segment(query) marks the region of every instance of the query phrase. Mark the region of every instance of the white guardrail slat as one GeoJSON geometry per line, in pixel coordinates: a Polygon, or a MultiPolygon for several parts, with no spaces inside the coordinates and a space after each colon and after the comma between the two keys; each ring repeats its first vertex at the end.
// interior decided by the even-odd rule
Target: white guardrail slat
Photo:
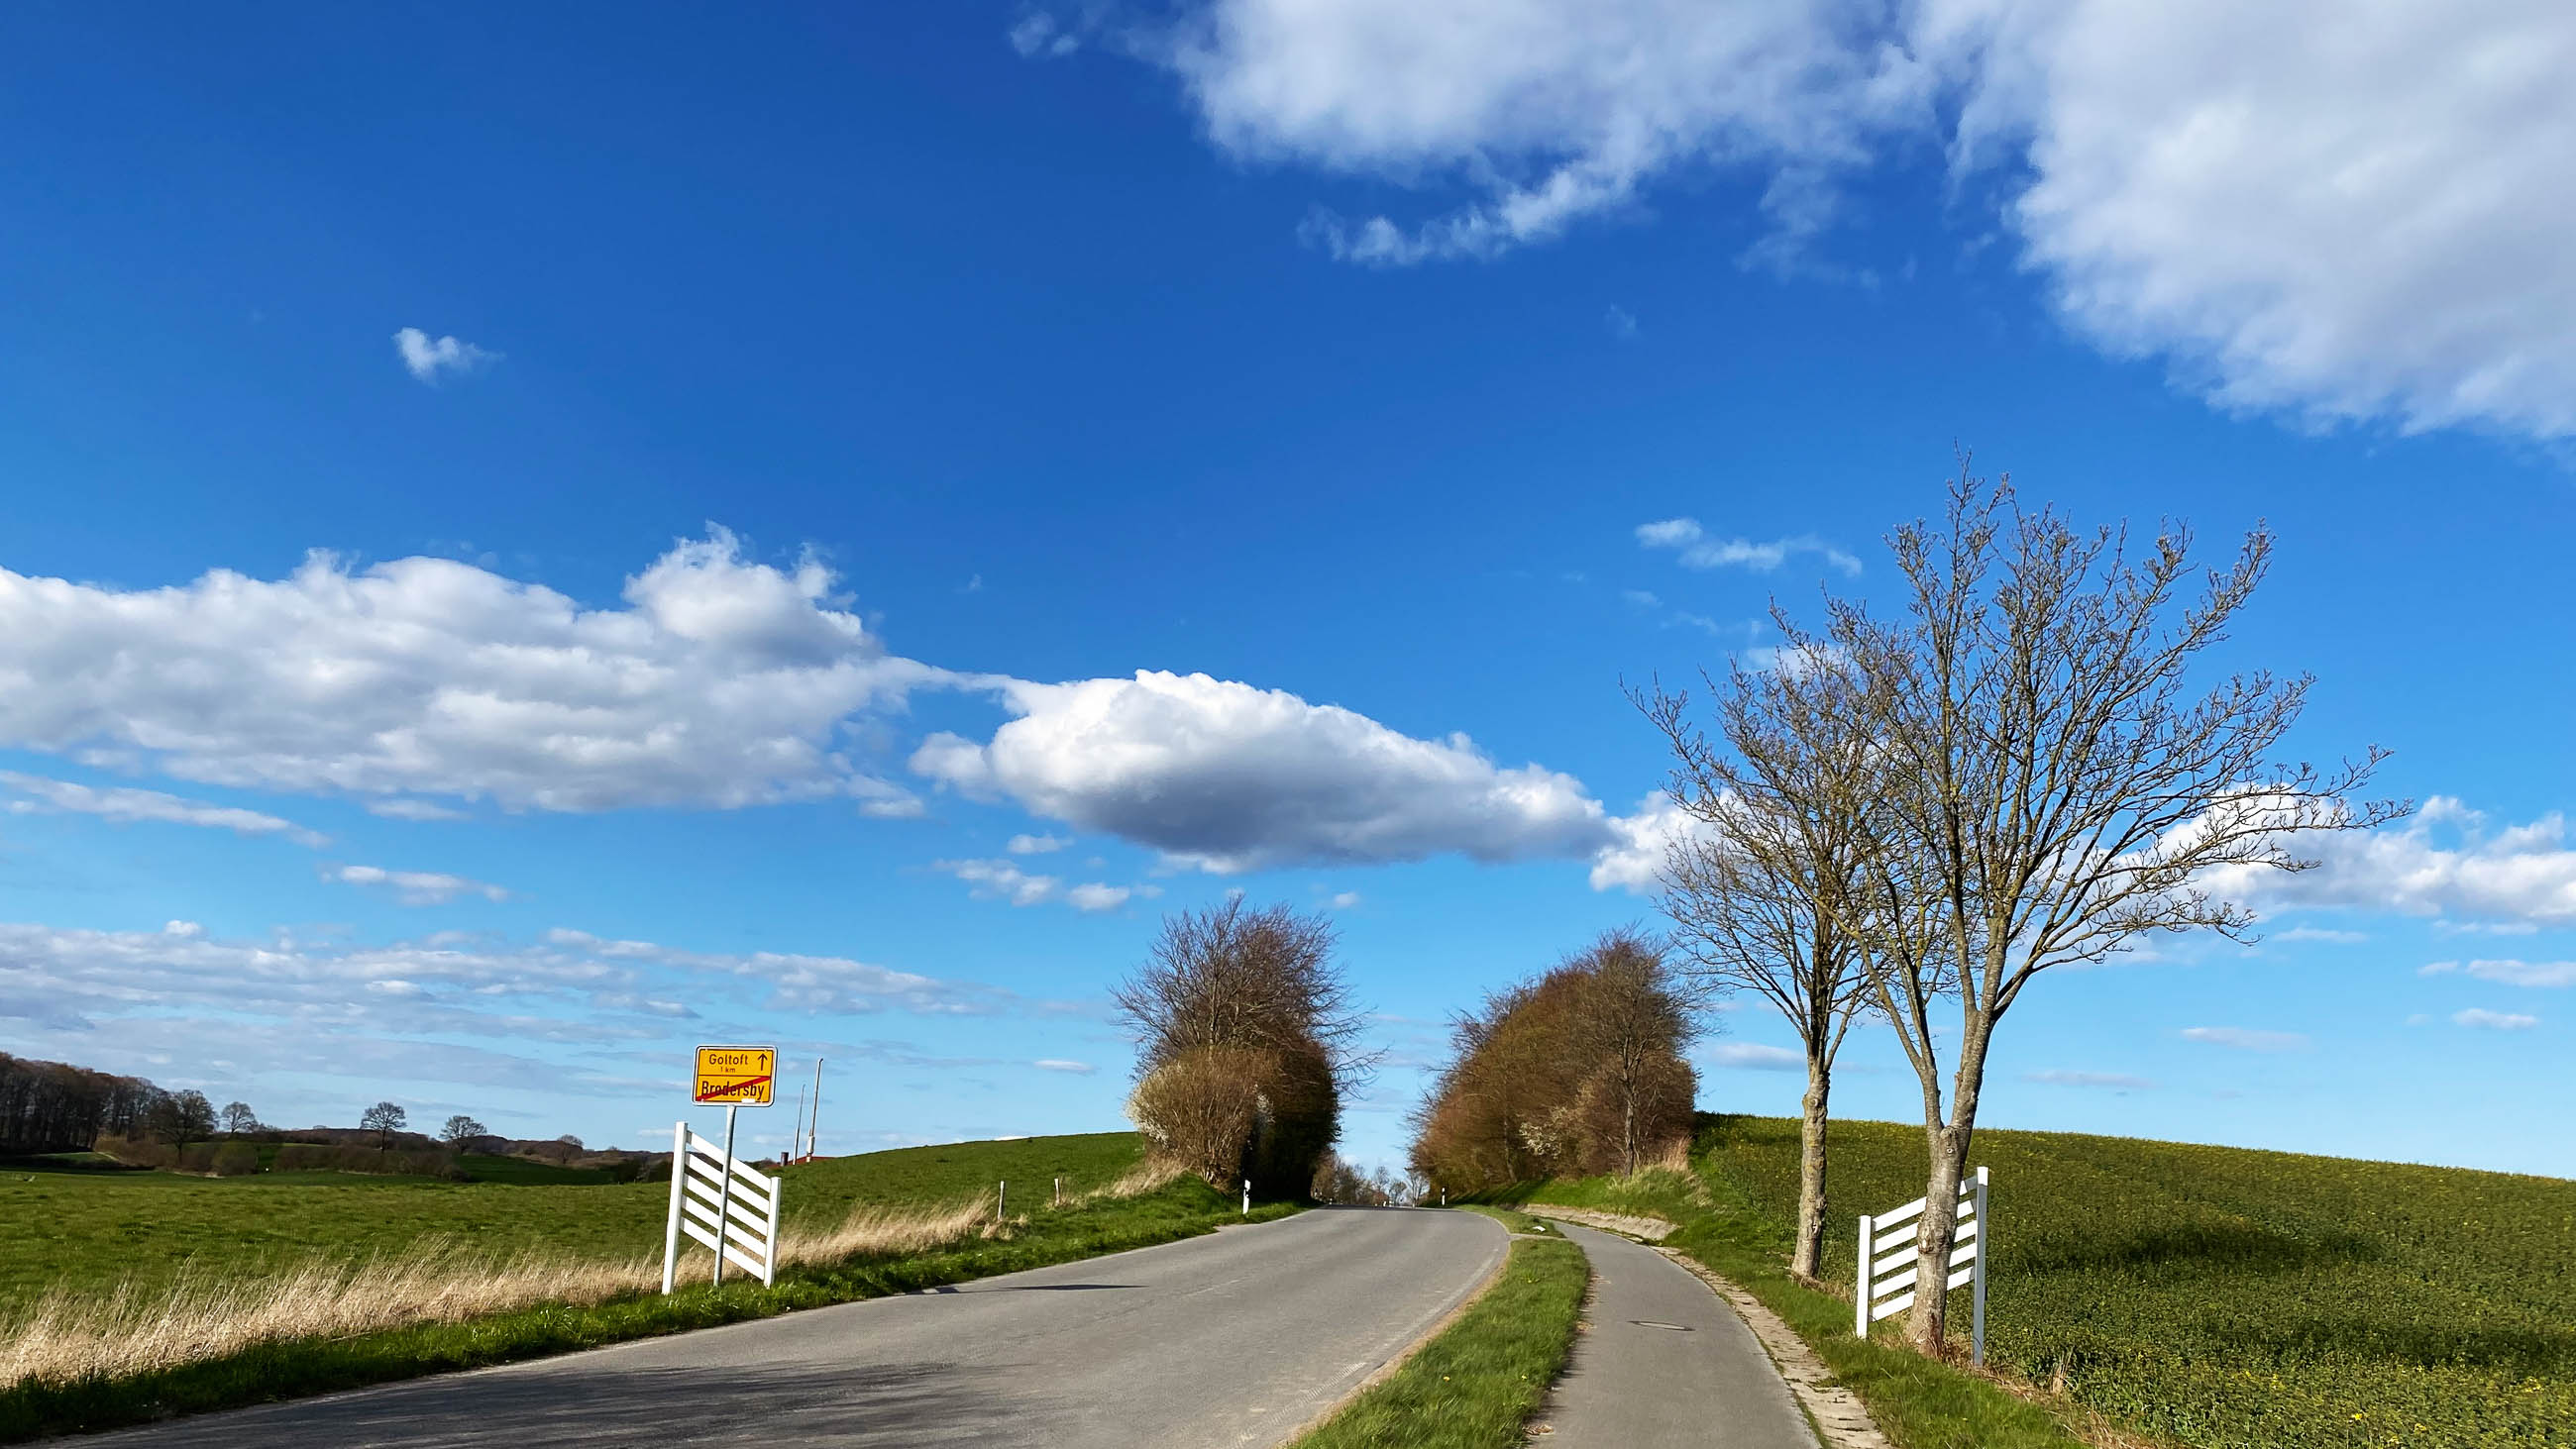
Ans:
{"type": "Polygon", "coordinates": [[[666,1231],[663,1292],[674,1292],[682,1238],[703,1246],[716,1256],[715,1281],[721,1282],[726,1262],[774,1287],[784,1184],[737,1159],[728,1159],[723,1145],[701,1137],[684,1122],[674,1125],[672,1185],[666,1231]]]}
{"type": "MultiPolygon", "coordinates": [[[[1858,1287],[1855,1292],[1855,1333],[1866,1339],[1870,1325],[1910,1310],[1916,1302],[1919,1219],[1929,1199],[1918,1199],[1884,1214],[1859,1217],[1858,1287]]],[[[1980,1166],[1971,1181],[1961,1184],[1946,1289],[1972,1288],[1971,1331],[1972,1361],[1984,1363],[1990,1174],[1980,1166]]]]}

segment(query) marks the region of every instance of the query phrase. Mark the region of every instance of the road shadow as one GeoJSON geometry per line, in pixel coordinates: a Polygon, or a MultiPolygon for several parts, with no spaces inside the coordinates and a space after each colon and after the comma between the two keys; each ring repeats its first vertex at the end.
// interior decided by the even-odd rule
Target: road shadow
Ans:
{"type": "Polygon", "coordinates": [[[440,1449],[503,1445],[507,1449],[619,1449],[632,1445],[888,1446],[1025,1443],[1034,1410],[1044,1408],[1000,1371],[933,1362],[886,1366],[738,1364],[647,1369],[587,1356],[550,1362],[537,1371],[455,1376],[381,1388],[331,1399],[175,1421],[135,1435],[153,1444],[202,1449],[357,1449],[362,1446],[440,1449]]]}

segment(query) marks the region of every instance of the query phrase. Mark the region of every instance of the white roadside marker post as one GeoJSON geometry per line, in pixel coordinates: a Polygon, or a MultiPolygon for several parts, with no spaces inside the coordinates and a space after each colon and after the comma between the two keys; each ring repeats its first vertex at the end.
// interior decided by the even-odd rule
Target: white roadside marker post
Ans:
{"type": "Polygon", "coordinates": [[[723,1155],[723,1181],[720,1185],[714,1251],[713,1283],[720,1286],[724,1279],[725,1246],[730,1218],[730,1208],[734,1177],[734,1153],[737,1105],[728,1104],[726,1111],[726,1125],[723,1155]]]}
{"type": "Polygon", "coordinates": [[[683,1121],[676,1124],[671,1162],[671,1200],[669,1208],[662,1279],[662,1292],[666,1297],[674,1291],[677,1256],[680,1242],[683,1198],[687,1169],[687,1123],[683,1121]]]}
{"type": "Polygon", "coordinates": [[[1244,1179],[1242,1190],[1242,1215],[1248,1217],[1249,1207],[1249,1193],[1250,1185],[1248,1179],[1244,1179]]]}
{"type": "Polygon", "coordinates": [[[1973,1263],[1972,1314],[1972,1362],[1980,1367],[1985,1363],[1987,1281],[1987,1265],[1991,1244],[1991,1231],[1988,1213],[1988,1167],[1980,1166],[1977,1171],[1974,1193],[1976,1227],[1978,1235],[1973,1263]]]}
{"type": "Polygon", "coordinates": [[[1859,1216],[1858,1268],[1855,1297],[1855,1335],[1866,1340],[1871,1321],[1874,1244],[1873,1235],[1873,1217],[1867,1213],[1859,1216]]]}
{"type": "Polygon", "coordinates": [[[997,1194],[997,1223],[1003,1223],[1007,1221],[1007,1179],[998,1181],[997,1194]]]}

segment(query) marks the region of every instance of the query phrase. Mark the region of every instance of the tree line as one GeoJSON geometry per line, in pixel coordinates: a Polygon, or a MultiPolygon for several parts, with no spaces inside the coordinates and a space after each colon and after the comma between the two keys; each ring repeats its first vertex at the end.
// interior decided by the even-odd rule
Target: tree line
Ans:
{"type": "Polygon", "coordinates": [[[2206,931],[2250,941],[2255,916],[2228,892],[2254,873],[2311,869],[2296,847],[2308,833],[2369,828],[2406,814],[2408,801],[2356,801],[2385,752],[2320,766],[2275,753],[2305,704],[2310,678],[2252,670],[2194,682],[2268,570],[2275,540],[2258,525],[2223,568],[2195,565],[2189,528],[2168,521],[2139,547],[2124,527],[2078,531],[2052,508],[2022,509],[2008,479],[1978,480],[1962,461],[1941,522],[1903,525],[1889,539],[1903,588],[1892,613],[1828,595],[1819,627],[1772,610],[1783,643],[1768,666],[1703,677],[1712,703],[1703,722],[1685,693],[1656,686],[1631,695],[1673,752],[1667,791],[1695,827],[1669,842],[1661,898],[1688,976],[1707,987],[1757,996],[1786,1020],[1804,1047],[1803,1165],[1793,1271],[1815,1277],[1827,1202],[1826,1134],[1834,1061],[1857,1022],[1892,1034],[1920,1087],[1927,1166],[1907,1337],[1935,1354],[1945,1344],[1948,1261],[1987,1068],[1999,1026],[2045,972],[2102,961],[2155,934],[2206,931]]]}

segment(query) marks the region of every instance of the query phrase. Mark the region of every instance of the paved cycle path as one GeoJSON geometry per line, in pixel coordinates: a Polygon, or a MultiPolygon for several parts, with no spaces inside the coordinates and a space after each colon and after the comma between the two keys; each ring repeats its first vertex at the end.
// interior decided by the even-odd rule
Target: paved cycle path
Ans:
{"type": "Polygon", "coordinates": [[[935,1290],[286,1404],[202,1416],[93,1438],[87,1444],[252,1449],[681,1446],[1046,1446],[1050,1449],[1193,1449],[1275,1445],[1429,1330],[1489,1277],[1508,1247],[1501,1225],[1475,1214],[1401,1209],[1326,1208],[1190,1240],[935,1290]]]}
{"type": "Polygon", "coordinates": [[[1554,1432],[1534,1441],[1556,1449],[1816,1449],[1816,1438],[1768,1355],[1733,1310],[1697,1277],[1647,1247],[1595,1229],[1559,1222],[1554,1225],[1585,1250],[1596,1278],[1570,1365],[1539,1416],[1554,1432]]]}

